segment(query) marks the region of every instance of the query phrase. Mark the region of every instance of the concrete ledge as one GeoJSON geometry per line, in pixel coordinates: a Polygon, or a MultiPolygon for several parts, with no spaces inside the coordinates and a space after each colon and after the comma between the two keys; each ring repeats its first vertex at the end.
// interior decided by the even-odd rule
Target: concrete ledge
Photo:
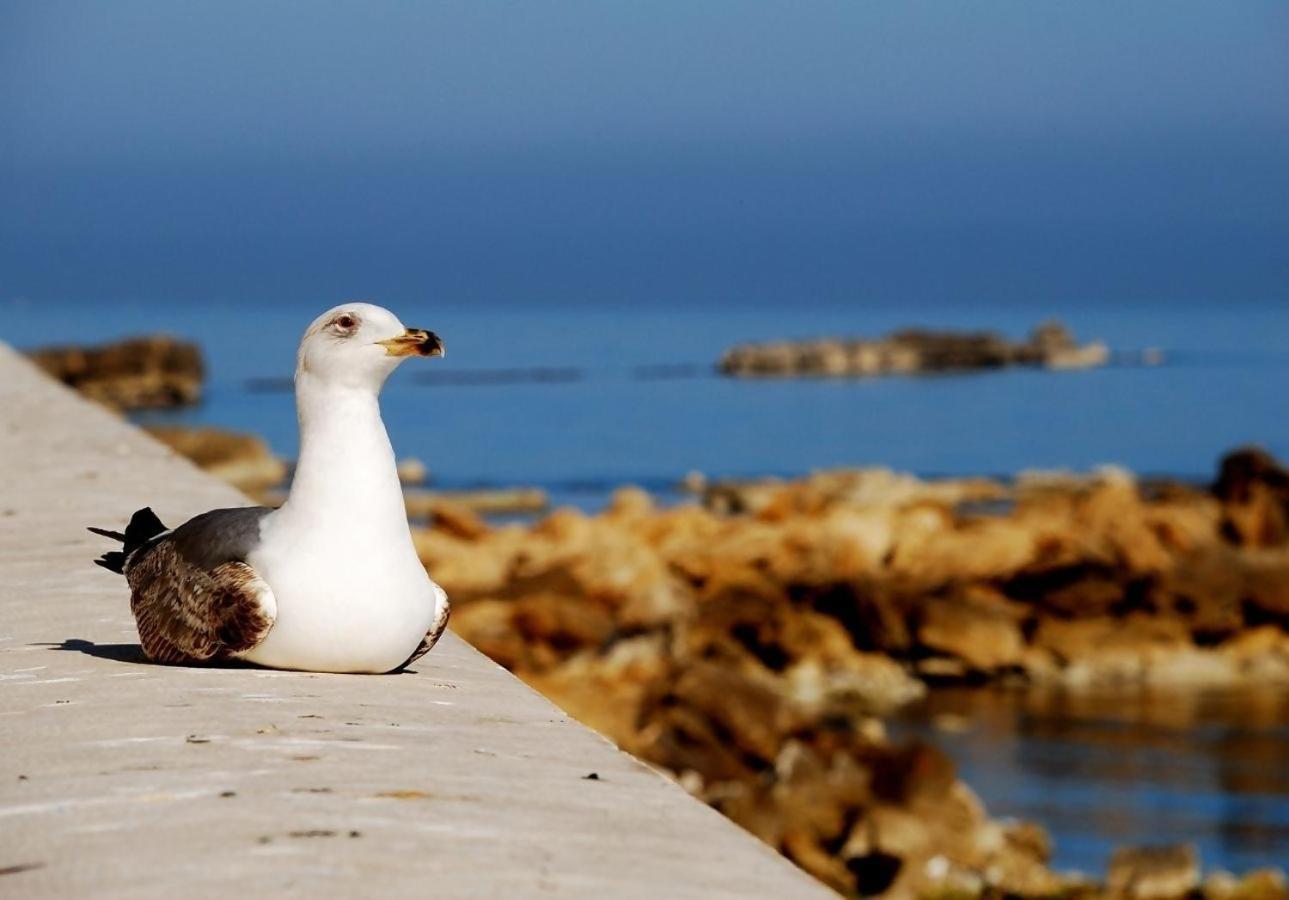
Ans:
{"type": "Polygon", "coordinates": [[[248,502],[116,417],[47,379],[11,350],[0,344],[0,755],[0,897],[399,896],[468,897],[586,896],[713,897],[824,897],[829,891],[666,779],[575,722],[460,640],[449,636],[409,674],[394,676],[311,675],[244,668],[168,668],[141,663],[123,580],[89,564],[104,545],[85,525],[115,526],[144,504],[174,525],[203,510],[248,502]]]}

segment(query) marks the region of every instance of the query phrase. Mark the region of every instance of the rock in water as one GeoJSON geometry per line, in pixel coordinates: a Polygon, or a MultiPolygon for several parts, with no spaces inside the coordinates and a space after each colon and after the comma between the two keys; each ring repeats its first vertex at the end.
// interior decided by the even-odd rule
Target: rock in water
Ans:
{"type": "Polygon", "coordinates": [[[197,404],[201,398],[204,369],[201,353],[196,344],[161,335],[151,335],[95,347],[61,346],[29,351],[30,358],[48,374],[93,400],[118,409],[166,408],[197,404]]]}
{"type": "Polygon", "coordinates": [[[1111,860],[1107,875],[1107,889],[1112,896],[1130,898],[1134,900],[1172,900],[1188,894],[1200,885],[1199,857],[1195,847],[1189,844],[1152,847],[1124,847],[1116,850],[1111,860]]]}
{"type": "Polygon", "coordinates": [[[993,332],[944,332],[916,329],[902,330],[876,340],[832,338],[802,341],[785,341],[738,345],[724,353],[717,368],[724,374],[742,377],[851,376],[966,371],[1017,365],[1042,366],[1054,369],[1085,368],[1107,364],[1110,353],[1101,341],[1079,346],[1065,325],[1052,321],[1038,326],[1027,341],[1013,341],[993,332]]]}

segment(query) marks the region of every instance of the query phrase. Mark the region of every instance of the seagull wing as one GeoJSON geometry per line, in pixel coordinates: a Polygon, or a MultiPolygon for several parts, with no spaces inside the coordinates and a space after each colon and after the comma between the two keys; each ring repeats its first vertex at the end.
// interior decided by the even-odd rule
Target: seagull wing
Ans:
{"type": "Polygon", "coordinates": [[[436,583],[431,581],[439,601],[438,613],[434,622],[425,636],[409,658],[394,671],[402,670],[429,652],[435,645],[446,629],[450,617],[451,605],[446,591],[436,583]]]}
{"type": "Polygon", "coordinates": [[[133,552],[125,562],[124,572],[132,592],[131,604],[145,655],[159,663],[200,662],[241,653],[259,644],[273,627],[277,611],[272,589],[244,559],[258,543],[260,519],[271,511],[261,508],[215,510],[195,518],[133,552]]]}

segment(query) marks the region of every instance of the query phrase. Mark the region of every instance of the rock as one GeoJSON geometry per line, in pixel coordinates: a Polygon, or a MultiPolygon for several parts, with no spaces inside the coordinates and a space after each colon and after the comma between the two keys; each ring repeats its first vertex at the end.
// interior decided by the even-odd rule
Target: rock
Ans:
{"type": "Polygon", "coordinates": [[[1024,615],[1001,595],[979,588],[951,598],[933,599],[923,608],[917,633],[919,644],[933,651],[948,654],[963,661],[971,671],[992,673],[1021,663],[1025,642],[1019,624],[1024,615]]]}
{"type": "Polygon", "coordinates": [[[528,684],[554,701],[566,712],[602,734],[617,736],[624,748],[636,752],[632,742],[640,722],[641,708],[652,687],[668,676],[666,652],[659,635],[648,635],[625,639],[616,643],[605,654],[577,653],[563,664],[541,672],[529,670],[524,676],[528,684]]]}
{"type": "Polygon", "coordinates": [[[466,491],[430,491],[408,486],[403,493],[409,517],[419,519],[432,518],[438,505],[445,503],[483,515],[499,515],[540,512],[549,506],[546,493],[538,488],[512,488],[466,491]]]}
{"type": "Polygon", "coordinates": [[[1221,462],[1219,475],[1213,486],[1213,493],[1223,505],[1223,531],[1233,543],[1254,546],[1273,546],[1285,543],[1289,536],[1289,472],[1265,451],[1259,448],[1242,448],[1226,455],[1221,462]]]}
{"type": "Polygon", "coordinates": [[[94,347],[59,346],[33,350],[28,353],[31,359],[48,374],[93,400],[118,409],[165,408],[197,404],[201,398],[204,369],[201,353],[196,344],[161,335],[151,335],[94,347]]]}
{"type": "Polygon", "coordinates": [[[439,497],[429,507],[428,516],[431,527],[454,537],[468,541],[476,540],[488,533],[488,526],[473,509],[457,502],[439,497]]]}
{"type": "Polygon", "coordinates": [[[1114,852],[1108,868],[1106,885],[1110,895],[1138,900],[1169,900],[1182,897],[1198,887],[1200,883],[1199,856],[1193,844],[1153,847],[1122,847],[1114,852]]]}
{"type": "Polygon", "coordinates": [[[685,474],[677,486],[679,490],[693,494],[701,494],[708,488],[709,480],[705,474],[696,470],[691,470],[685,474]]]}
{"type": "Polygon", "coordinates": [[[1046,355],[1043,361],[1044,366],[1050,369],[1065,370],[1101,367],[1107,364],[1110,358],[1110,350],[1104,342],[1097,341],[1079,347],[1055,350],[1046,355]]]}
{"type": "Polygon", "coordinates": [[[1049,321],[1038,326],[1031,335],[1030,344],[1043,365],[1050,369],[1076,369],[1103,366],[1109,361],[1110,351],[1103,342],[1097,341],[1081,346],[1077,344],[1071,332],[1061,322],[1049,321]]]}
{"type": "Polygon", "coordinates": [[[1266,868],[1249,872],[1240,880],[1235,889],[1234,896],[1240,900],[1286,900],[1289,896],[1289,886],[1284,872],[1278,869],[1266,868]]]}
{"type": "Polygon", "coordinates": [[[652,497],[645,491],[636,487],[623,487],[613,492],[607,512],[609,516],[619,519],[639,519],[650,515],[656,510],[652,497]]]}
{"type": "Polygon", "coordinates": [[[479,599],[466,604],[454,602],[451,620],[452,630],[466,639],[477,649],[507,669],[527,674],[538,668],[533,661],[526,635],[522,634],[515,623],[513,603],[491,599],[479,599]]]}
{"type": "Polygon", "coordinates": [[[1036,329],[1028,341],[1015,342],[993,333],[958,333],[908,329],[877,340],[829,339],[739,345],[723,353],[717,369],[724,374],[743,377],[824,376],[864,376],[897,373],[965,371],[1014,365],[1042,365],[1051,368],[1081,368],[1103,365],[1109,360],[1109,349],[1100,342],[1079,346],[1064,326],[1050,321],[1036,329]]]}
{"type": "Polygon", "coordinates": [[[1217,651],[1229,660],[1242,680],[1250,683],[1279,684],[1289,683],[1289,634],[1277,627],[1267,625],[1244,632],[1219,645],[1217,651]]]}
{"type": "Polygon", "coordinates": [[[1193,490],[1156,484],[1143,488],[1129,473],[1106,468],[1087,476],[1029,479],[1016,490],[1016,503],[976,512],[973,503],[993,504],[1008,497],[1008,488],[991,481],[926,482],[882,470],[818,473],[800,481],[725,484],[734,514],[689,506],[660,510],[642,490],[622,489],[599,517],[559,510],[533,527],[496,530],[446,509],[435,527],[415,538],[435,572],[462,603],[489,596],[512,599],[561,591],[605,610],[623,637],[664,629],[676,637],[675,652],[692,656],[707,653],[740,667],[755,666],[779,679],[780,690],[818,709],[884,709],[915,696],[908,673],[930,680],[1027,678],[1035,683],[1232,683],[1257,671],[1270,678],[1283,667],[1277,650],[1248,660],[1215,646],[1253,625],[1268,624],[1289,632],[1289,548],[1246,548],[1222,539],[1220,501],[1193,490]],[[871,655],[884,653],[896,665],[885,667],[871,655]]]}
{"type": "Polygon", "coordinates": [[[1190,655],[1194,650],[1184,623],[1175,619],[1156,619],[1141,613],[1121,619],[1107,616],[1074,620],[1046,619],[1040,623],[1034,639],[1035,645],[1047,650],[1065,664],[1060,676],[1066,684],[1073,686],[1100,686],[1151,683],[1157,679],[1167,681],[1166,672],[1174,679],[1189,682],[1197,679],[1186,676],[1186,664],[1203,665],[1203,660],[1209,657],[1222,673],[1217,683],[1228,683],[1230,669],[1213,654],[1190,655]]]}
{"type": "Polygon", "coordinates": [[[605,644],[614,629],[612,618],[605,609],[577,598],[561,593],[541,593],[526,596],[512,605],[512,620],[517,631],[531,644],[547,647],[550,651],[543,664],[563,658],[584,647],[597,649],[605,644]]]}
{"type": "Polygon", "coordinates": [[[1207,900],[1231,900],[1238,889],[1240,881],[1235,875],[1228,871],[1219,869],[1211,871],[1205,875],[1202,885],[1202,891],[1207,900]]]}
{"type": "Polygon", "coordinates": [[[892,550],[888,555],[887,568],[891,576],[903,580],[909,588],[925,596],[955,583],[1001,580],[1023,571],[1042,555],[1055,556],[1056,547],[1046,548],[1039,543],[1048,536],[1032,524],[1018,519],[956,519],[944,511],[914,508],[897,519],[892,550]]]}
{"type": "Polygon", "coordinates": [[[405,457],[397,462],[397,472],[400,482],[406,486],[417,486],[425,483],[429,475],[428,467],[419,459],[415,457],[405,457]]]}
{"type": "Polygon", "coordinates": [[[701,773],[706,781],[754,781],[759,773],[771,770],[780,750],[781,735],[793,732],[804,720],[776,690],[770,677],[737,672],[718,664],[700,661],[677,668],[645,703],[641,716],[646,723],[639,744],[646,758],[677,772],[691,770],[701,773]]]}
{"type": "Polygon", "coordinates": [[[764,676],[781,675],[780,691],[814,715],[859,715],[889,712],[924,695],[925,689],[900,666],[884,656],[857,651],[847,631],[835,618],[808,610],[795,610],[761,596],[733,593],[720,600],[701,605],[692,620],[678,626],[677,649],[685,658],[719,660],[722,664],[764,676]]]}
{"type": "Polygon", "coordinates": [[[248,493],[258,494],[281,483],[287,474],[286,464],[272,453],[266,442],[254,435],[211,428],[192,428],[173,426],[146,426],[145,430],[153,437],[196,464],[198,467],[248,493]]]}
{"type": "Polygon", "coordinates": [[[1036,349],[1040,355],[1048,355],[1053,353],[1075,349],[1077,345],[1073,334],[1068,327],[1058,320],[1052,319],[1041,323],[1031,331],[1030,346],[1036,349]]]}

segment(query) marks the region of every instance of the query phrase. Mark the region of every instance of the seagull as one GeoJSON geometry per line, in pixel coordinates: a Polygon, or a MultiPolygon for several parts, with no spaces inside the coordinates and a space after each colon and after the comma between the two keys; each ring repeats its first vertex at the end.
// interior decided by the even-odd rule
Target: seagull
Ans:
{"type": "Polygon", "coordinates": [[[405,327],[391,311],[366,303],[346,303],[318,316],[305,332],[296,357],[295,390],[300,432],[299,458],[288,497],[278,510],[256,507],[212,510],[168,531],[149,507],[135,512],[123,533],[92,527],[91,532],[123,542],[123,549],[106,553],[94,562],[126,577],[144,655],[157,663],[189,664],[232,658],[278,669],[347,673],[383,673],[399,670],[428,652],[445,630],[451,608],[446,593],[428,577],[412,542],[391,444],[381,418],[378,397],[385,380],[406,358],[443,356],[443,343],[433,332],[405,327]]]}

